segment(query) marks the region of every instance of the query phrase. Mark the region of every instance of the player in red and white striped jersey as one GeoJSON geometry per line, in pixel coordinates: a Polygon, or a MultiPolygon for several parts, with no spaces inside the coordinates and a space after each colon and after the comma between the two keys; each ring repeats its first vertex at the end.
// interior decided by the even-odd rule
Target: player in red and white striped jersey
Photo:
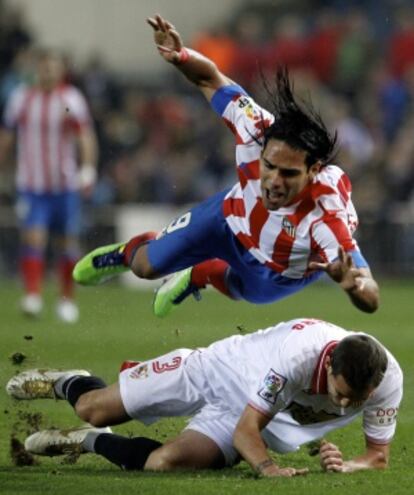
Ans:
{"type": "Polygon", "coordinates": [[[157,238],[152,232],[137,236],[127,243],[97,249],[81,260],[75,268],[74,277],[83,284],[96,283],[110,275],[130,268],[137,275],[144,278],[155,278],[181,270],[159,289],[154,304],[155,315],[164,316],[189,294],[209,284],[233,299],[243,299],[255,303],[268,303],[290,295],[317,279],[324,271],[347,292],[353,304],[363,311],[372,312],[378,308],[378,288],[353,236],[357,223],[357,216],[351,200],[351,184],[345,173],[337,166],[329,164],[335,150],[336,136],[331,136],[320,117],[311,106],[297,103],[286,70],[277,71],[276,90],[272,95],[273,105],[272,113],[263,109],[239,86],[220,72],[213,62],[194,51],[184,48],[176,29],[167,21],[158,16],[148,20],[154,31],[156,45],[162,57],[174,65],[192,82],[196,84],[235,136],[238,180],[234,187],[211,198],[174,221],[157,238]]]}
{"type": "Polygon", "coordinates": [[[96,143],[88,107],[84,97],[76,87],[64,83],[64,65],[59,55],[51,51],[43,51],[38,54],[36,80],[35,84],[18,86],[6,103],[0,140],[0,151],[3,158],[16,136],[17,144],[17,159],[16,184],[18,193],[17,210],[22,229],[21,268],[25,289],[25,296],[22,301],[22,310],[31,315],[37,315],[42,307],[41,288],[45,261],[44,256],[49,233],[56,234],[60,252],[58,264],[61,286],[61,298],[57,307],[58,317],[67,322],[77,321],[78,311],[73,299],[72,269],[78,256],[78,234],[80,219],[80,201],[79,192],[82,188],[86,194],[91,192],[96,176],[96,143]],[[78,150],[81,165],[78,164],[78,150]]]}

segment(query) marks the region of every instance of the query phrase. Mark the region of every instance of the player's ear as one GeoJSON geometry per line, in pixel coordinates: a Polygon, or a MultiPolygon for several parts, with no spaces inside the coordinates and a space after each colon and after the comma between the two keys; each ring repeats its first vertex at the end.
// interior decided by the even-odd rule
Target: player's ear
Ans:
{"type": "Polygon", "coordinates": [[[324,365],[326,370],[328,371],[331,366],[331,360],[330,356],[327,356],[325,359],[324,365]]]}
{"type": "Polygon", "coordinates": [[[310,166],[309,170],[309,174],[312,179],[314,178],[317,173],[319,173],[320,170],[323,163],[319,160],[314,163],[314,164],[310,166]]]}

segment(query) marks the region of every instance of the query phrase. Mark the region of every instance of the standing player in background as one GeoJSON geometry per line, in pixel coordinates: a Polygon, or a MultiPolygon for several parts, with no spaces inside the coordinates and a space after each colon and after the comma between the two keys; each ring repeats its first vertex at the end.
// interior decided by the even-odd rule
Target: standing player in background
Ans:
{"type": "Polygon", "coordinates": [[[139,277],[151,279],[178,272],[158,290],[154,304],[155,315],[164,316],[189,295],[210,284],[232,299],[244,299],[253,303],[269,303],[295,293],[317,279],[324,271],[347,293],[352,303],[362,311],[373,312],[379,305],[379,290],[368,266],[352,236],[357,224],[357,216],[351,200],[351,184],[345,173],[330,162],[335,151],[336,137],[329,134],[321,118],[312,107],[296,100],[286,71],[278,70],[276,91],[272,95],[273,113],[263,109],[239,86],[219,71],[213,62],[195,51],[184,48],[178,33],[168,21],[158,16],[148,21],[154,31],[155,43],[162,57],[177,68],[199,88],[236,137],[236,158],[239,181],[230,190],[217,194],[170,224],[160,235],[150,232],[139,235],[127,242],[96,249],[75,266],[74,277],[78,282],[91,285],[130,268],[139,277]]]}
{"type": "Polygon", "coordinates": [[[22,311],[27,315],[37,316],[43,308],[42,285],[45,266],[45,253],[50,234],[55,234],[59,252],[58,267],[60,282],[60,298],[57,305],[57,315],[63,322],[72,323],[78,320],[79,312],[74,300],[74,289],[71,274],[79,253],[78,238],[80,223],[80,192],[86,195],[90,194],[95,183],[97,150],[95,136],[87,104],[79,89],[65,83],[65,73],[63,61],[57,53],[50,51],[40,51],[36,63],[36,79],[33,85],[17,87],[6,102],[0,139],[0,156],[2,160],[11,147],[16,136],[17,144],[17,212],[21,228],[20,268],[23,279],[25,294],[21,302],[22,311]]]}

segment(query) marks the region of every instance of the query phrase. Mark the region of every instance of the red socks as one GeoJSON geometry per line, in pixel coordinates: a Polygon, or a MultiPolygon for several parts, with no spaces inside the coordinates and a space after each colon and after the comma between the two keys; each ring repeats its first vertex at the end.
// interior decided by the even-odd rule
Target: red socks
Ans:
{"type": "Polygon", "coordinates": [[[226,273],[229,266],[227,262],[219,259],[211,259],[198,264],[193,267],[191,278],[191,283],[197,287],[202,288],[209,284],[210,284],[223,294],[231,298],[231,296],[227,288],[226,279],[226,273]]]}
{"type": "Polygon", "coordinates": [[[38,256],[23,255],[20,262],[20,268],[23,280],[24,288],[26,294],[40,294],[41,292],[43,279],[44,267],[45,263],[42,257],[38,256]]]}
{"type": "Polygon", "coordinates": [[[73,299],[74,293],[74,282],[72,277],[72,273],[76,262],[73,258],[63,257],[58,261],[58,271],[60,283],[61,291],[61,296],[68,299],[73,299]]]}
{"type": "Polygon", "coordinates": [[[126,243],[124,251],[124,265],[129,266],[138,248],[152,240],[156,238],[158,232],[151,232],[151,231],[139,235],[134,237],[126,243]]]}

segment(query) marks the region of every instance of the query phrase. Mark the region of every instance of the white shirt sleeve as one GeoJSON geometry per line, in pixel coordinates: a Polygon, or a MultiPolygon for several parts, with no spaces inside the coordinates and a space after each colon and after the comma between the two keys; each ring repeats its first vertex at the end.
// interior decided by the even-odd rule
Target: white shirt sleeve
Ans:
{"type": "Polygon", "coordinates": [[[12,92],[6,103],[3,115],[3,124],[7,129],[12,130],[16,128],[18,124],[19,119],[22,112],[25,99],[26,99],[27,89],[25,86],[20,86],[12,92]]]}
{"type": "Polygon", "coordinates": [[[246,144],[260,139],[263,134],[265,128],[269,127],[273,122],[274,118],[272,114],[258,105],[244,90],[243,88],[237,85],[231,85],[223,87],[216,91],[211,101],[212,107],[223,119],[235,136],[236,140],[236,144],[246,144]]]}
{"type": "Polygon", "coordinates": [[[403,393],[403,378],[402,371],[394,359],[390,364],[385,376],[373,397],[369,402],[363,412],[363,426],[364,432],[367,438],[374,443],[383,444],[389,444],[395,433],[397,416],[403,393]]]}

